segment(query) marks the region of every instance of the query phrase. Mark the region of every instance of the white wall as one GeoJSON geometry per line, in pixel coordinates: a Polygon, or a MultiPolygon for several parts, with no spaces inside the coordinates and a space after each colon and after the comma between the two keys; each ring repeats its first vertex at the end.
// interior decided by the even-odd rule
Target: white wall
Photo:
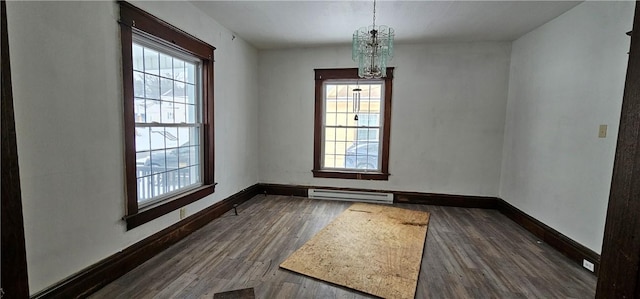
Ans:
{"type": "MultiPolygon", "coordinates": [[[[7,2],[7,9],[17,136],[24,216],[30,292],[37,292],[177,222],[180,217],[176,211],[128,232],[121,218],[124,214],[123,137],[121,54],[118,20],[118,6],[113,1],[97,2],[7,2]]],[[[232,41],[231,33],[188,3],[136,2],[138,6],[216,47],[215,80],[215,179],[220,183],[213,195],[187,206],[188,216],[258,182],[257,146],[257,50],[238,38],[232,41]]]]}
{"type": "Polygon", "coordinates": [[[500,197],[530,215],[598,253],[601,249],[625,77],[630,38],[624,34],[632,28],[634,2],[584,2],[566,13],[513,42],[500,197]],[[606,139],[597,138],[599,124],[607,124],[609,129],[606,139]]]}
{"type": "Polygon", "coordinates": [[[337,179],[313,178],[311,171],[313,163],[314,68],[354,67],[349,47],[340,47],[263,51],[259,52],[260,135],[260,182],[301,185],[330,186],[344,186],[360,188],[494,196],[498,194],[510,55],[510,43],[458,43],[460,44],[397,45],[395,57],[389,65],[396,67],[394,74],[390,152],[389,181],[364,181],[337,179]]]}

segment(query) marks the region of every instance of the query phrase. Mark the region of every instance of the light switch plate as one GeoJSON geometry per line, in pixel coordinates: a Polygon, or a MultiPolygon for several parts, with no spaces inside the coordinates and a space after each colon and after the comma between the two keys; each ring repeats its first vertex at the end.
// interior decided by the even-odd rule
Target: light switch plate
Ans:
{"type": "Polygon", "coordinates": [[[607,132],[607,127],[609,127],[605,124],[601,124],[599,127],[598,137],[601,138],[606,138],[607,132]]]}

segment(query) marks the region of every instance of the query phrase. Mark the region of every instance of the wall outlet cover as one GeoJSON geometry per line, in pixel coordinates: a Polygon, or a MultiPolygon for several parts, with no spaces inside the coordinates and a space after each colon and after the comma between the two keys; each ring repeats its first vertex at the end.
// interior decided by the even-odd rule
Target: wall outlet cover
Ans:
{"type": "Polygon", "coordinates": [[[583,259],[583,267],[591,271],[592,272],[594,272],[594,264],[590,262],[585,259],[583,259]]]}

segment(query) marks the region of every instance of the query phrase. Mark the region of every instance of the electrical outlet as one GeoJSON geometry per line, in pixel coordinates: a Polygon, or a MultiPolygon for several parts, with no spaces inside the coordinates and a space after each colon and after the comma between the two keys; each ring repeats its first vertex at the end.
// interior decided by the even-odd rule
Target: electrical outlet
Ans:
{"type": "Polygon", "coordinates": [[[599,127],[599,131],[598,136],[600,138],[606,138],[607,132],[607,127],[609,127],[605,124],[601,124],[599,127]]]}
{"type": "Polygon", "coordinates": [[[181,208],[180,211],[180,219],[184,219],[186,214],[186,208],[181,208]]]}
{"type": "Polygon", "coordinates": [[[594,264],[590,262],[585,259],[583,259],[583,267],[591,271],[592,272],[594,272],[594,264]]]}

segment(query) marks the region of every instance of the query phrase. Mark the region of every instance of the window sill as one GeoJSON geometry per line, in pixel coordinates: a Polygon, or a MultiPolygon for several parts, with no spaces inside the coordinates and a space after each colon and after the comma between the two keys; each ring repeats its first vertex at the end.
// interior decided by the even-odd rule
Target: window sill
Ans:
{"type": "Polygon", "coordinates": [[[388,180],[389,174],[380,172],[363,172],[347,171],[325,170],[312,170],[314,177],[327,178],[353,179],[358,180],[388,180]]]}
{"type": "Polygon", "coordinates": [[[127,222],[127,230],[130,230],[178,209],[214,193],[215,184],[205,185],[193,190],[191,190],[187,193],[179,195],[173,199],[144,210],[137,212],[139,213],[128,215],[122,218],[127,222]]]}

